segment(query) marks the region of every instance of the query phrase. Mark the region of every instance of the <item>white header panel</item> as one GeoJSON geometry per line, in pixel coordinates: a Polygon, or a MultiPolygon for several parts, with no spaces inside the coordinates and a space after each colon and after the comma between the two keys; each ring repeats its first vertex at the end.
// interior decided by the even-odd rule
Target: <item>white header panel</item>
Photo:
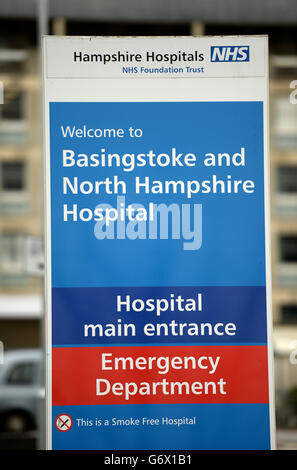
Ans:
{"type": "Polygon", "coordinates": [[[64,37],[57,37],[51,36],[46,38],[46,78],[171,78],[175,77],[192,78],[215,77],[262,77],[265,73],[265,64],[264,60],[267,37],[263,36],[225,37],[190,37],[178,38],[178,42],[175,37],[157,38],[136,38],[64,37]]]}

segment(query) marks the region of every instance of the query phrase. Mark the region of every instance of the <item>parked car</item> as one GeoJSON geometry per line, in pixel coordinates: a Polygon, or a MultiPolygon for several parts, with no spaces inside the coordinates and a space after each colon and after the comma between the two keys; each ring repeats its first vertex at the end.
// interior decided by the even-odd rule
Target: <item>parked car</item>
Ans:
{"type": "Polygon", "coordinates": [[[4,362],[0,367],[0,428],[2,431],[15,432],[23,432],[28,430],[37,428],[41,404],[44,393],[44,389],[42,385],[42,351],[37,349],[23,349],[21,350],[7,351],[4,355],[4,362]]]}

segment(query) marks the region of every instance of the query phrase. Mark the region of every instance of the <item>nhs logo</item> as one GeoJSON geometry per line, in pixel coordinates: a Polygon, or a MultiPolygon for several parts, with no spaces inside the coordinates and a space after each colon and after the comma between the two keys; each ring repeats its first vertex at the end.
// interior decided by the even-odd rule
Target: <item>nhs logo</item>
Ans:
{"type": "Polygon", "coordinates": [[[211,62],[248,62],[250,59],[250,46],[211,46],[211,62]]]}

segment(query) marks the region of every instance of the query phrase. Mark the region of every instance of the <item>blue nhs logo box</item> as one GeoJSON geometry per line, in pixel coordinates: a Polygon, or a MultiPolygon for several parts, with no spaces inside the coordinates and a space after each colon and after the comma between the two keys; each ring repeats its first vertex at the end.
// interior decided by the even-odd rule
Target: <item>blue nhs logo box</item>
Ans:
{"type": "Polygon", "coordinates": [[[211,62],[248,62],[250,59],[250,46],[211,46],[211,62]]]}

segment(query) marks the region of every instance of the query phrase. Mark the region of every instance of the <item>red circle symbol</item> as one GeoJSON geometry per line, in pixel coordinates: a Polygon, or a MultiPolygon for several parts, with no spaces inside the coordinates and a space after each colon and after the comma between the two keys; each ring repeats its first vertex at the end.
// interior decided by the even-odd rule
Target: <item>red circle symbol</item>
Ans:
{"type": "Polygon", "coordinates": [[[73,424],[73,421],[70,415],[64,413],[59,415],[58,415],[55,420],[55,425],[56,429],[62,432],[65,432],[70,430],[73,424]]]}

